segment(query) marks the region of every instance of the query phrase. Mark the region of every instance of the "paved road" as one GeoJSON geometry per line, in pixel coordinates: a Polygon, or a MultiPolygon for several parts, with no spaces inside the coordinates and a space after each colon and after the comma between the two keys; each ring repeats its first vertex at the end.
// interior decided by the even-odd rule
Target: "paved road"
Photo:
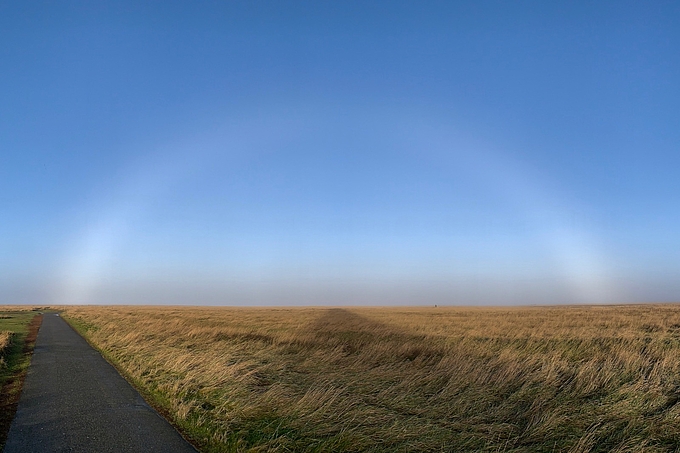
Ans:
{"type": "Polygon", "coordinates": [[[173,427],[144,402],[140,395],[81,337],[64,321],[56,314],[46,314],[39,332],[32,360],[20,399],[16,416],[11,426],[4,453],[23,452],[75,452],[131,452],[196,453],[195,449],[182,438],[173,427]]]}

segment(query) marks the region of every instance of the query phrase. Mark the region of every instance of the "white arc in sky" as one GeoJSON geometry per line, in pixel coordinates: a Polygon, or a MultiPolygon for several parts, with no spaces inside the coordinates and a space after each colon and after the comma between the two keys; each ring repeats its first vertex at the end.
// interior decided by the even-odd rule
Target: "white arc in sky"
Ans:
{"type": "MultiPolygon", "coordinates": [[[[155,202],[168,196],[179,181],[193,181],[200,186],[204,172],[220,165],[242,165],[267,155],[274,155],[282,149],[310,134],[323,135],[333,122],[332,116],[307,112],[307,115],[274,114],[267,116],[259,115],[250,120],[227,121],[225,127],[204,135],[196,135],[181,143],[163,147],[135,165],[133,170],[112,196],[90,215],[90,221],[79,235],[60,269],[60,286],[54,303],[97,303],[97,292],[113,272],[111,265],[114,256],[124,249],[126,241],[135,236],[137,223],[155,202]]],[[[451,158],[490,192],[506,202],[537,231],[535,238],[560,270],[562,283],[571,294],[561,294],[559,300],[543,302],[608,302],[616,300],[617,296],[608,280],[607,260],[598,248],[596,240],[575,221],[565,222],[565,208],[548,193],[527,170],[507,156],[491,150],[489,146],[458,139],[435,128],[420,128],[407,121],[395,120],[387,127],[373,122],[375,117],[357,114],[359,129],[373,131],[374,138],[364,151],[368,153],[376,141],[387,147],[397,144],[413,157],[423,158],[445,170],[452,165],[451,158]]],[[[437,277],[455,280],[459,269],[450,269],[450,274],[437,277]]],[[[502,297],[489,303],[508,303],[502,297]]],[[[334,258],[321,256],[317,258],[322,262],[334,258]]],[[[119,303],[144,302],[120,299],[119,303]]],[[[466,303],[465,298],[452,299],[459,303],[466,303]]],[[[347,130],[346,134],[351,137],[357,131],[347,130]]],[[[414,298],[413,304],[428,303],[414,298]]],[[[449,287],[455,294],[455,284],[449,287]]],[[[496,288],[496,296],[503,291],[496,288]]],[[[185,303],[202,303],[194,300],[185,303]]]]}

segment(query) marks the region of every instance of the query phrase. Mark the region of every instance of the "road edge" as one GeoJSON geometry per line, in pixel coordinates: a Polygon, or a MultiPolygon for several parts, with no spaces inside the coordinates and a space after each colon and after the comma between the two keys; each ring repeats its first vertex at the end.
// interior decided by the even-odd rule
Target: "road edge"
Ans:
{"type": "Polygon", "coordinates": [[[180,436],[194,448],[198,452],[202,452],[200,441],[192,436],[177,423],[172,416],[172,413],[163,406],[162,398],[157,394],[148,390],[139,384],[136,379],[119,366],[116,361],[112,358],[108,352],[92,342],[83,332],[74,319],[61,313],[59,314],[65,322],[95,350],[137,391],[144,400],[156,413],[170,424],[180,436]]]}

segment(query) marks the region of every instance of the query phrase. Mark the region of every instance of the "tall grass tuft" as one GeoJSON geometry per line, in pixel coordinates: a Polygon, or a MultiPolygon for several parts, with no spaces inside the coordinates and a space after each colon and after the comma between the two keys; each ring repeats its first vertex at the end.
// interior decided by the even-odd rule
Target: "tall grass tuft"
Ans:
{"type": "Polygon", "coordinates": [[[12,342],[13,332],[7,331],[0,331],[0,368],[5,368],[6,364],[5,356],[12,342]]]}

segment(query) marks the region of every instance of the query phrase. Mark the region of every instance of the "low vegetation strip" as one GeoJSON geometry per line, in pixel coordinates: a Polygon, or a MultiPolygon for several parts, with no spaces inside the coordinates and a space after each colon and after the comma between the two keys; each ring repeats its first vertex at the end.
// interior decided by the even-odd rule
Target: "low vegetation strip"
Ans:
{"type": "Polygon", "coordinates": [[[458,308],[304,309],[177,308],[142,307],[68,307],[65,316],[189,437],[206,452],[285,451],[471,451],[672,452],[680,447],[680,305],[655,306],[560,307],[485,309],[458,308]]]}
{"type": "Polygon", "coordinates": [[[11,423],[16,411],[26,372],[30,363],[30,359],[43,316],[36,310],[32,310],[28,307],[7,307],[9,311],[0,311],[0,449],[4,446],[11,423]]]}

